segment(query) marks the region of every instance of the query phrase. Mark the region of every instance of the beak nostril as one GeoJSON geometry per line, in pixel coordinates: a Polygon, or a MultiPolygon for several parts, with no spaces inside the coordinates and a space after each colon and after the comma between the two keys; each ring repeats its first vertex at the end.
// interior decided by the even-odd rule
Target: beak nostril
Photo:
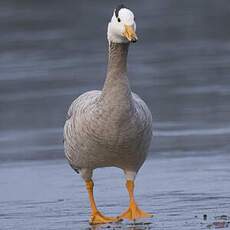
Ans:
{"type": "Polygon", "coordinates": [[[123,31],[123,36],[126,37],[129,42],[136,42],[137,40],[137,36],[135,32],[134,27],[129,25],[124,25],[125,29],[124,33],[123,31]]]}

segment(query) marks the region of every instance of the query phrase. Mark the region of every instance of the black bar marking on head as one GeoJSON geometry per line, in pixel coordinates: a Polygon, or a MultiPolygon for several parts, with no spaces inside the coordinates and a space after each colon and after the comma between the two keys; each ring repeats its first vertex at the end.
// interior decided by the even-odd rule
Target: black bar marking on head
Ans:
{"type": "Polygon", "coordinates": [[[117,6],[115,10],[115,15],[118,19],[118,16],[120,9],[124,8],[129,9],[123,4],[121,4],[117,6]]]}

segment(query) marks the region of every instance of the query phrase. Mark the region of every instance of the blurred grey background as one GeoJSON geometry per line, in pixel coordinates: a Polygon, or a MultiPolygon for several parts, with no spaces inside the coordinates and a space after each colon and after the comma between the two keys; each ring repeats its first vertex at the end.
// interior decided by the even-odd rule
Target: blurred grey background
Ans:
{"type": "MultiPolygon", "coordinates": [[[[99,1],[53,0],[42,1],[32,0],[9,0],[0,2],[0,161],[44,159],[63,158],[62,130],[65,120],[65,114],[71,102],[84,91],[101,88],[105,77],[107,58],[107,43],[106,36],[107,24],[111,17],[113,9],[120,1],[103,0],[99,1]]],[[[135,12],[139,42],[131,46],[129,56],[129,77],[133,91],[139,94],[148,104],[153,114],[154,120],[154,139],[151,149],[151,154],[208,154],[229,153],[230,125],[230,7],[229,0],[175,0],[135,1],[122,1],[135,12]]]]}

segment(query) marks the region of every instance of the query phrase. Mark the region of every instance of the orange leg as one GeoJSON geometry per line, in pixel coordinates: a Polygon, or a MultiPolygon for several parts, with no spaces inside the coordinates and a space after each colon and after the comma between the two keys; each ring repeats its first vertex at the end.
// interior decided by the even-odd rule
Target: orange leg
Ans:
{"type": "Polygon", "coordinates": [[[129,194],[130,200],[129,208],[123,213],[118,217],[123,218],[130,220],[135,220],[141,218],[146,218],[151,217],[154,215],[145,212],[140,209],[136,203],[134,197],[134,181],[132,180],[127,180],[126,185],[127,189],[129,194]]]}
{"type": "Polygon", "coordinates": [[[89,222],[91,224],[103,224],[107,223],[120,221],[120,218],[116,217],[117,218],[107,217],[105,216],[97,209],[96,204],[94,199],[93,190],[94,184],[92,180],[90,179],[91,180],[86,181],[86,187],[88,191],[89,198],[91,209],[91,216],[89,222]]]}

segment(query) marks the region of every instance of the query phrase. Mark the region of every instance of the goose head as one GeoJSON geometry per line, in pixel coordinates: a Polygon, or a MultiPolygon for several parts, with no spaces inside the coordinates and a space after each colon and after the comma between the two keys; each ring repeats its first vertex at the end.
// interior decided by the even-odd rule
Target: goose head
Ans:
{"type": "Polygon", "coordinates": [[[138,38],[137,39],[136,30],[136,25],[134,16],[133,12],[122,4],[123,5],[120,5],[114,10],[113,15],[110,22],[109,21],[107,35],[109,41],[115,43],[125,43],[136,42],[138,38]]]}

